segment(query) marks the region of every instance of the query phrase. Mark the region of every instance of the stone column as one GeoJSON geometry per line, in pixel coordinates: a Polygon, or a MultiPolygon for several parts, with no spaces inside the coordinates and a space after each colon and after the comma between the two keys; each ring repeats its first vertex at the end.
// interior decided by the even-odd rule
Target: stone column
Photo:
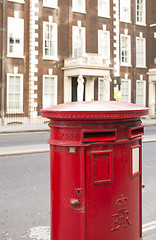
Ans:
{"type": "Polygon", "coordinates": [[[84,80],[82,75],[79,75],[79,76],[77,80],[78,84],[77,89],[77,101],[83,101],[84,86],[84,80]]]}

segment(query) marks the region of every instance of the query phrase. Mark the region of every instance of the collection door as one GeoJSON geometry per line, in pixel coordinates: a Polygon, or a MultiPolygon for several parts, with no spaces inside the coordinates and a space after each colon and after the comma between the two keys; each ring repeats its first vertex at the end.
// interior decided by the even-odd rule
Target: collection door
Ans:
{"type": "Polygon", "coordinates": [[[103,240],[138,240],[141,236],[141,194],[140,190],[141,176],[140,169],[141,171],[141,160],[140,162],[141,154],[140,145],[138,141],[133,141],[135,142],[118,144],[113,143],[89,146],[86,150],[86,228],[87,240],[96,240],[94,239],[103,240]]]}

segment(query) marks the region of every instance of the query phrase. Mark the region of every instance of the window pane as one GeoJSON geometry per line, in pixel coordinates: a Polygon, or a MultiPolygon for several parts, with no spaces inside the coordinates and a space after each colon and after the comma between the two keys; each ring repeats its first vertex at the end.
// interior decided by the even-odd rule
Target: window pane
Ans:
{"type": "Polygon", "coordinates": [[[43,83],[43,107],[49,107],[56,104],[57,93],[56,90],[56,81],[55,77],[49,76],[50,77],[44,76],[43,83]]]}
{"type": "Polygon", "coordinates": [[[109,17],[110,15],[110,8],[109,3],[110,5],[109,1],[111,0],[98,0],[98,15],[104,17],[109,17]]]}
{"type": "Polygon", "coordinates": [[[8,17],[8,54],[10,54],[12,56],[23,56],[23,48],[24,42],[23,44],[24,38],[24,20],[19,18],[18,19],[14,18],[8,17]]]}
{"type": "Polygon", "coordinates": [[[44,55],[48,57],[57,57],[57,24],[55,23],[44,23],[44,36],[43,34],[44,38],[44,55]]]}

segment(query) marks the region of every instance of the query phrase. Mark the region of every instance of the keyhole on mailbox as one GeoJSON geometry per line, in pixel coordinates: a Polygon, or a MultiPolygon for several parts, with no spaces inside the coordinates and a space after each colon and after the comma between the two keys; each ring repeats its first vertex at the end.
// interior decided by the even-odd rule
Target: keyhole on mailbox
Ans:
{"type": "Polygon", "coordinates": [[[80,196],[81,190],[78,189],[77,192],[78,196],[79,194],[80,196]]]}

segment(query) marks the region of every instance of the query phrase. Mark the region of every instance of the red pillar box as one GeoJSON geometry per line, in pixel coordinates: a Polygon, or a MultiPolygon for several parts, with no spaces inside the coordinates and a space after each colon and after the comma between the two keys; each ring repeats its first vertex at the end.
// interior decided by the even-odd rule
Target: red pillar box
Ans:
{"type": "Polygon", "coordinates": [[[50,146],[51,176],[51,240],[139,240],[142,236],[142,151],[142,137],[144,130],[139,117],[148,114],[149,109],[132,104],[117,102],[101,102],[82,102],[68,103],[55,106],[51,108],[42,110],[42,117],[50,118],[50,138],[49,142],[50,146]]]}

